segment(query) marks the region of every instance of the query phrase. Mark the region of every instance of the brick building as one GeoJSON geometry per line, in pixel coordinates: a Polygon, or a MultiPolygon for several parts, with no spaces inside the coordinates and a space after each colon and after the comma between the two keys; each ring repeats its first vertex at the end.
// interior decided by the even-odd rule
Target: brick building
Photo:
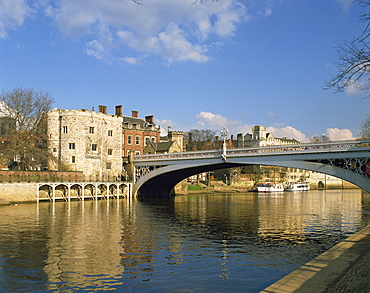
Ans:
{"type": "MultiPolygon", "coordinates": [[[[154,115],[145,116],[145,120],[138,117],[138,111],[132,111],[132,117],[122,116],[122,125],[123,143],[122,147],[123,153],[123,157],[129,157],[130,153],[134,155],[139,155],[144,154],[144,150],[150,140],[153,143],[158,143],[160,140],[160,128],[154,124],[154,115]]],[[[118,115],[119,110],[116,106],[116,115],[118,115]]]]}

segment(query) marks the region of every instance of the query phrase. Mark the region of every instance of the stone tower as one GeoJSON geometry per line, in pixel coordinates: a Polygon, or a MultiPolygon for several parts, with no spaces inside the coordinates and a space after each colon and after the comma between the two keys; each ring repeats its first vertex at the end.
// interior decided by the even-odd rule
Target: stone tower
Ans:
{"type": "Polygon", "coordinates": [[[266,132],[266,128],[263,126],[257,125],[252,128],[252,133],[253,137],[252,140],[263,141],[261,140],[266,140],[267,137],[266,132]]]}
{"type": "Polygon", "coordinates": [[[183,141],[184,133],[181,131],[172,131],[170,126],[168,126],[168,140],[171,141],[176,141],[182,150],[184,150],[184,146],[183,141]]]}

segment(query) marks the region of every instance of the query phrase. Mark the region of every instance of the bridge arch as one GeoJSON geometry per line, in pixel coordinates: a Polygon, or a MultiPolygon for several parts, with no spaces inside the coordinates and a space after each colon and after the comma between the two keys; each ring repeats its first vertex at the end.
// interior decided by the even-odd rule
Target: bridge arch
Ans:
{"type": "Polygon", "coordinates": [[[296,168],[318,172],[336,177],[350,182],[370,193],[370,142],[358,141],[350,141],[346,142],[336,142],[317,144],[300,145],[285,147],[281,146],[275,147],[232,149],[228,149],[226,159],[222,156],[222,151],[219,150],[158,155],[148,155],[136,156],[134,161],[135,171],[135,195],[163,196],[173,194],[173,188],[180,181],[193,175],[208,171],[248,165],[263,165],[296,168]]]}
{"type": "MultiPolygon", "coordinates": [[[[161,167],[141,177],[139,181],[136,184],[136,195],[155,196],[167,196],[174,195],[174,191],[173,189],[176,184],[189,177],[200,173],[222,169],[252,165],[252,163],[238,162],[228,163],[210,164],[191,166],[181,166],[180,170],[178,166],[173,165],[161,167]]],[[[369,180],[348,170],[337,167],[319,163],[300,161],[290,161],[286,162],[273,163],[259,162],[258,165],[273,166],[285,167],[301,169],[318,172],[336,177],[352,183],[370,193],[369,180]]]]}

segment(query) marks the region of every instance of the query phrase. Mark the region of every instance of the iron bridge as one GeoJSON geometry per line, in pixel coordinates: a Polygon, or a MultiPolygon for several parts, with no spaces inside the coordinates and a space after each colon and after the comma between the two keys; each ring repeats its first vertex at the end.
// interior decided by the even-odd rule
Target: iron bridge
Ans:
{"type": "Polygon", "coordinates": [[[286,146],[277,146],[254,148],[241,148],[222,150],[210,150],[204,151],[140,155],[134,156],[134,196],[162,196],[173,195],[173,187],[182,180],[199,173],[234,167],[240,167],[244,165],[265,165],[296,168],[318,172],[334,176],[350,182],[370,193],[370,141],[341,141],[335,142],[312,144],[301,144],[286,146]]]}

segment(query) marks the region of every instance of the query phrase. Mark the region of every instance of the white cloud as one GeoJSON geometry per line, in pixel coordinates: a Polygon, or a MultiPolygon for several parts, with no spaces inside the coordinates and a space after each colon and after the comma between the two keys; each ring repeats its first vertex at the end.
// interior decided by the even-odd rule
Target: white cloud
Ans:
{"type": "Polygon", "coordinates": [[[274,136],[275,137],[279,138],[286,137],[291,139],[293,138],[299,141],[300,142],[308,142],[309,140],[302,132],[290,126],[286,126],[286,127],[279,128],[271,127],[266,127],[267,131],[272,133],[274,136]]]}
{"type": "Polygon", "coordinates": [[[31,8],[27,5],[26,0],[0,0],[0,38],[4,38],[8,36],[8,31],[15,29],[23,25],[25,18],[29,16],[31,12],[31,8]]]}
{"type": "MultiPolygon", "coordinates": [[[[244,124],[242,122],[238,121],[229,120],[225,117],[219,114],[215,114],[210,112],[203,111],[196,115],[197,123],[200,127],[205,128],[216,130],[222,129],[225,125],[228,129],[230,134],[237,135],[235,134],[241,133],[244,135],[251,132],[254,125],[244,124]]],[[[309,142],[309,139],[300,131],[291,126],[279,127],[270,126],[266,127],[267,131],[273,133],[274,136],[278,138],[286,137],[289,138],[293,138],[301,142],[309,142]]]]}
{"type": "MultiPolygon", "coordinates": [[[[251,132],[253,125],[243,124],[242,122],[238,121],[229,120],[225,117],[219,114],[215,114],[210,112],[203,111],[196,115],[198,125],[203,128],[208,128],[216,130],[221,129],[225,126],[229,129],[229,133],[235,135],[239,133],[243,133],[244,135],[251,132]]],[[[307,137],[300,131],[290,126],[279,128],[270,126],[272,127],[267,127],[267,132],[272,132],[274,136],[279,137],[283,137],[294,138],[301,142],[308,142],[307,137]]]]}
{"type": "Polygon", "coordinates": [[[347,95],[354,95],[359,93],[364,90],[363,89],[367,88],[367,85],[365,85],[369,82],[365,79],[361,79],[363,80],[356,80],[358,81],[353,80],[349,81],[346,85],[345,92],[347,95]]]}
{"type": "Polygon", "coordinates": [[[82,37],[86,38],[87,54],[99,59],[104,55],[104,59],[119,60],[126,58],[127,56],[112,57],[113,54],[125,55],[124,50],[133,50],[139,54],[156,55],[161,57],[168,62],[185,61],[204,62],[208,61],[207,48],[218,39],[233,36],[239,23],[246,19],[246,8],[239,0],[206,1],[199,5],[192,5],[193,0],[153,0],[143,1],[143,6],[128,0],[123,1],[111,0],[78,0],[61,0],[57,2],[51,2],[45,10],[47,15],[53,18],[59,28],[65,36],[78,39],[82,37]],[[102,47],[97,51],[93,42],[99,42],[102,47]]]}
{"type": "MultiPolygon", "coordinates": [[[[64,36],[77,40],[84,39],[86,55],[108,63],[117,62],[126,62],[137,65],[139,60],[153,56],[158,56],[168,63],[183,61],[206,62],[210,59],[209,48],[219,45],[227,38],[234,36],[240,24],[253,18],[252,14],[246,7],[247,3],[256,8],[256,2],[236,0],[205,1],[201,4],[193,5],[195,0],[142,0],[143,5],[139,5],[131,0],[60,0],[56,1],[46,0],[0,0],[0,38],[6,37],[9,31],[20,27],[31,14],[42,13],[51,19],[64,36]]],[[[272,13],[273,4],[272,0],[259,1],[256,15],[267,17],[272,13]],[[264,11],[263,15],[259,11],[264,11]]]]}
{"type": "Polygon", "coordinates": [[[344,12],[347,12],[349,9],[354,0],[336,0],[340,5],[344,12]]]}
{"type": "Polygon", "coordinates": [[[226,118],[219,114],[214,114],[210,112],[207,112],[203,111],[196,115],[196,117],[198,120],[197,124],[201,126],[201,127],[214,128],[216,127],[220,128],[226,126],[227,126],[231,123],[226,118]]]}
{"type": "MultiPolygon", "coordinates": [[[[206,128],[218,131],[222,129],[225,125],[228,129],[230,134],[237,135],[235,134],[242,133],[244,134],[251,133],[253,125],[244,124],[239,121],[229,120],[225,117],[219,114],[215,114],[210,112],[203,111],[196,115],[197,123],[200,128],[206,128]]],[[[291,139],[295,139],[300,142],[305,143],[310,142],[310,139],[303,133],[299,130],[291,126],[278,127],[277,125],[273,126],[268,126],[264,125],[267,131],[271,133],[278,138],[286,137],[291,139]]],[[[325,135],[332,141],[347,140],[351,140],[355,139],[350,129],[327,128],[325,135]]],[[[171,127],[173,125],[167,124],[171,127]]]]}
{"type": "Polygon", "coordinates": [[[157,126],[158,124],[161,128],[160,131],[161,129],[160,135],[162,136],[166,136],[167,134],[168,127],[173,127],[177,125],[174,121],[170,120],[161,120],[155,119],[155,122],[157,126]]]}
{"type": "Polygon", "coordinates": [[[328,136],[331,141],[347,140],[351,140],[355,139],[352,134],[351,130],[347,129],[329,128],[326,131],[326,136],[328,136]]]}
{"type": "Polygon", "coordinates": [[[136,65],[134,64],[138,64],[138,60],[137,58],[129,57],[124,57],[126,58],[122,58],[121,60],[129,64],[136,65]]]}

